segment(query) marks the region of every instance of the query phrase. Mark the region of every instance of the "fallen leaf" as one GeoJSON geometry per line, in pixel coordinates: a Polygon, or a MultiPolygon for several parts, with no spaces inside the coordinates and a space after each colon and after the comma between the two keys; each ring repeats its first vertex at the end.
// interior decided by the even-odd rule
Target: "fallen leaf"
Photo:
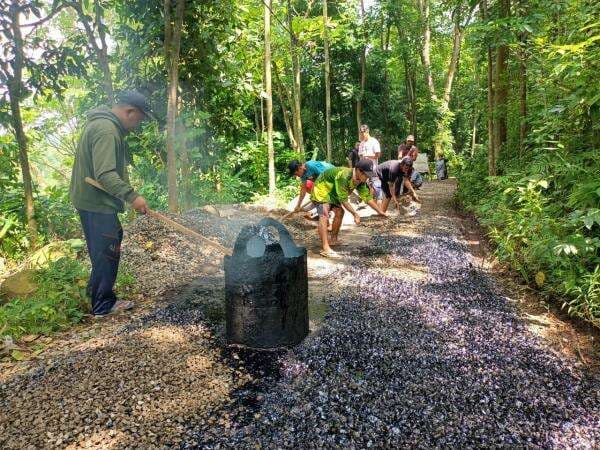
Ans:
{"type": "Polygon", "coordinates": [[[24,361],[29,359],[29,355],[24,352],[18,350],[14,350],[11,352],[11,356],[14,360],[19,361],[24,361]]]}
{"type": "Polygon", "coordinates": [[[40,337],[40,335],[34,334],[29,334],[31,335],[26,335],[22,337],[22,340],[27,343],[28,343],[32,342],[40,337]]]}
{"type": "Polygon", "coordinates": [[[545,281],[545,273],[540,271],[536,273],[535,277],[535,281],[538,287],[542,287],[545,281]]]}

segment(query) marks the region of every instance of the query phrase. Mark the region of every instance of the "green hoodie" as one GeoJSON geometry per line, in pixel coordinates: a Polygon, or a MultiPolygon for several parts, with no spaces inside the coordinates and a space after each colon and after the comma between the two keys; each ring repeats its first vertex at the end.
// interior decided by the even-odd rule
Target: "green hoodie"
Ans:
{"type": "Polygon", "coordinates": [[[126,167],[129,158],[126,144],[124,138],[127,133],[117,117],[108,107],[104,106],[88,112],[87,122],[80,138],[78,145],[73,168],[70,189],[70,197],[73,204],[77,209],[102,213],[115,213],[124,211],[124,201],[133,202],[138,195],[128,182],[128,176],[126,167]],[[110,195],[85,182],[85,177],[89,177],[98,181],[110,195]]]}

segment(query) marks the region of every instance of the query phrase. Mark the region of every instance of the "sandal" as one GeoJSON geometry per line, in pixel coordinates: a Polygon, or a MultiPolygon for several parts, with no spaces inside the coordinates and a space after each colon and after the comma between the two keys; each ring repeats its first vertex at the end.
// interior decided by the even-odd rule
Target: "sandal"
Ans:
{"type": "Polygon", "coordinates": [[[319,254],[324,257],[327,258],[338,259],[342,257],[340,254],[332,250],[329,251],[321,250],[319,254]]]}

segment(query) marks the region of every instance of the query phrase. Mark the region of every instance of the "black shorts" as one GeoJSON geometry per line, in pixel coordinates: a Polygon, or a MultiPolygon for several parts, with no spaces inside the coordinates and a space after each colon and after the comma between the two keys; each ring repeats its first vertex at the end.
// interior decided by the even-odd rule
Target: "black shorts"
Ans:
{"type": "Polygon", "coordinates": [[[392,198],[392,195],[389,187],[389,183],[387,181],[383,181],[382,179],[381,187],[381,191],[382,189],[384,196],[385,194],[385,198],[390,199],[392,198]]]}

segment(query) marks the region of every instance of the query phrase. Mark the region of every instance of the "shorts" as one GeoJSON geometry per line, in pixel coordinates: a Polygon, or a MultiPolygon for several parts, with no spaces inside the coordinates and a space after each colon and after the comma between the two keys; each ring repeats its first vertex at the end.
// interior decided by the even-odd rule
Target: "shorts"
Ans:
{"type": "Polygon", "coordinates": [[[378,177],[374,177],[370,179],[371,188],[372,187],[374,191],[374,198],[377,200],[382,200],[383,198],[382,183],[380,178],[378,177]]]}
{"type": "Polygon", "coordinates": [[[422,175],[418,172],[417,171],[413,171],[413,173],[411,176],[411,182],[414,188],[419,188],[421,187],[423,183],[423,179],[422,175]]]}
{"type": "Polygon", "coordinates": [[[338,208],[341,208],[341,205],[337,204],[321,203],[313,202],[319,216],[324,216],[328,218],[329,218],[329,214],[331,210],[338,208]]]}
{"type": "Polygon", "coordinates": [[[392,199],[392,194],[389,187],[389,183],[386,182],[381,184],[381,189],[384,195],[382,198],[392,199]]]}

